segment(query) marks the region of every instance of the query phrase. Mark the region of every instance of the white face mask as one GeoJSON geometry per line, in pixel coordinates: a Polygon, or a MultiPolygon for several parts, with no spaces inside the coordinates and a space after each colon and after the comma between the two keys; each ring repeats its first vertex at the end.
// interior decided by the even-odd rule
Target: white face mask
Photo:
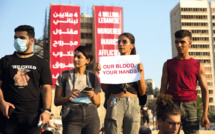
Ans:
{"type": "Polygon", "coordinates": [[[18,53],[19,52],[25,52],[26,51],[28,47],[26,45],[27,41],[25,40],[24,40],[17,38],[14,42],[14,46],[18,53]]]}

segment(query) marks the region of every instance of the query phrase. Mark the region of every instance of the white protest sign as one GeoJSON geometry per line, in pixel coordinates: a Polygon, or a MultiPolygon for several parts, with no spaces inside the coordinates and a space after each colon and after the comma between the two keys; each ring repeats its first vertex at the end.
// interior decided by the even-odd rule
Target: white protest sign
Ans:
{"type": "Polygon", "coordinates": [[[130,83],[133,82],[140,80],[140,74],[138,71],[138,63],[140,63],[139,56],[140,55],[127,55],[125,56],[113,56],[99,57],[99,62],[101,66],[101,70],[99,74],[100,79],[101,83],[112,84],[130,83]]]}

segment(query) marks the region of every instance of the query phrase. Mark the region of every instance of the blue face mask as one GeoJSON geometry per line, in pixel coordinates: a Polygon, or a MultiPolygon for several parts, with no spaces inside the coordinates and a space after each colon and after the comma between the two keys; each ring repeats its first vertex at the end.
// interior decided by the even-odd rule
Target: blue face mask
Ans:
{"type": "Polygon", "coordinates": [[[26,51],[28,47],[26,45],[27,41],[25,40],[24,40],[17,38],[14,42],[14,46],[18,53],[19,52],[25,52],[26,51]]]}
{"type": "Polygon", "coordinates": [[[90,99],[87,97],[83,97],[79,98],[73,98],[72,97],[71,102],[78,103],[90,103],[90,99]]]}

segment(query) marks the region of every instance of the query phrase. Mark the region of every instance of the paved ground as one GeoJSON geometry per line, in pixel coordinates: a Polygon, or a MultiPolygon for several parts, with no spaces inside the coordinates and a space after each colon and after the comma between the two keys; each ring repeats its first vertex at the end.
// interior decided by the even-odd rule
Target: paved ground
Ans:
{"type": "MultiPolygon", "coordinates": [[[[215,134],[215,130],[200,130],[200,134],[215,134]]],[[[153,129],[152,134],[158,134],[158,130],[154,130],[153,129]]],[[[184,134],[185,133],[181,131],[180,134],[184,134]]]]}

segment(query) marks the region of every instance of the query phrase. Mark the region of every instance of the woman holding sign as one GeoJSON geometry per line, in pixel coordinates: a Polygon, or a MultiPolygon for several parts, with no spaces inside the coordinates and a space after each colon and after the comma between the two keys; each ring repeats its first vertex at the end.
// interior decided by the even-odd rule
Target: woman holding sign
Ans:
{"type": "MultiPolygon", "coordinates": [[[[102,84],[102,88],[105,93],[106,97],[109,96],[106,107],[107,111],[105,121],[105,133],[108,134],[121,134],[122,127],[123,129],[123,133],[126,134],[138,134],[139,130],[140,118],[140,109],[139,105],[138,92],[142,97],[145,93],[146,89],[145,84],[144,73],[144,69],[142,63],[138,63],[138,70],[140,73],[140,80],[136,82],[127,83],[119,84],[102,84]]],[[[122,33],[119,37],[118,44],[118,48],[121,55],[136,55],[135,43],[135,39],[133,35],[129,33],[122,33]]],[[[101,71],[101,67],[99,63],[98,62],[96,69],[97,71],[101,71]]]]}
{"type": "Polygon", "coordinates": [[[98,115],[97,108],[100,104],[100,94],[101,88],[97,77],[92,73],[86,71],[86,65],[90,63],[93,59],[93,55],[89,49],[85,46],[80,46],[75,49],[74,58],[73,60],[75,68],[71,70],[65,71],[59,75],[57,80],[55,84],[56,84],[56,89],[54,102],[56,106],[62,105],[61,113],[63,125],[63,134],[99,134],[100,121],[98,115]]]}

